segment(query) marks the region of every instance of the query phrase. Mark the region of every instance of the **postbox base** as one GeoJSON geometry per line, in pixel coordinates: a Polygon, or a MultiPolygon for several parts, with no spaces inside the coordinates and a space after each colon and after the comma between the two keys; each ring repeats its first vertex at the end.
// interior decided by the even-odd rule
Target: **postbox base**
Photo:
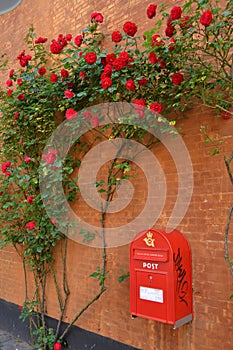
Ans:
{"type": "MultiPolygon", "coordinates": [[[[167,324],[173,325],[173,328],[174,330],[182,326],[187,323],[191,322],[193,318],[193,315],[191,314],[188,315],[176,321],[175,324],[173,324],[170,322],[166,322],[162,320],[154,319],[154,321],[155,321],[167,324]]],[[[138,315],[131,314],[131,319],[136,319],[134,318],[140,317],[150,319],[152,318],[146,316],[138,315]]]]}
{"type": "Polygon", "coordinates": [[[182,318],[177,321],[176,322],[173,327],[173,329],[176,329],[181,326],[191,321],[192,321],[193,317],[192,318],[192,314],[190,314],[182,318]]]}

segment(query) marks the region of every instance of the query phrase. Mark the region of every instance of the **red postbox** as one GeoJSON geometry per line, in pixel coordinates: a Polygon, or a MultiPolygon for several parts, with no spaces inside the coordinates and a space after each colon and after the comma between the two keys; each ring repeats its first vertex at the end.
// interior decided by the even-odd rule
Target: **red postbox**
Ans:
{"type": "Polygon", "coordinates": [[[130,248],[130,312],[133,318],[137,316],[154,320],[173,325],[174,329],[192,320],[193,316],[192,291],[192,274],[191,253],[189,244],[187,240],[178,230],[173,230],[170,234],[163,231],[150,229],[142,232],[137,235],[132,242],[130,248]]]}

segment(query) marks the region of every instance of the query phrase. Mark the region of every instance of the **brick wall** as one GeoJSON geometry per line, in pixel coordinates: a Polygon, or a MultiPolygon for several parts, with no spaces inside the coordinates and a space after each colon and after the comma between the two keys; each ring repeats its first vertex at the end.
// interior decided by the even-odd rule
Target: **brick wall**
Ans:
{"type": "MultiPolygon", "coordinates": [[[[211,118],[211,112],[194,107],[189,114],[189,119],[181,122],[183,138],[190,153],[194,171],[194,191],[188,212],[178,227],[190,241],[192,251],[193,263],[194,321],[176,330],[169,326],[141,318],[131,320],[129,312],[129,282],[125,281],[120,285],[117,280],[121,269],[129,270],[129,245],[108,249],[108,268],[109,272],[107,282],[108,289],[98,302],[93,305],[77,322],[80,327],[143,349],[170,350],[215,350],[216,348],[228,350],[232,349],[233,331],[232,302],[228,299],[232,291],[232,279],[225,263],[223,235],[228,209],[232,201],[233,192],[225,170],[222,155],[210,157],[208,153],[209,145],[205,144],[200,133],[200,126],[208,123],[212,134],[224,139],[226,152],[232,150],[233,120],[225,121],[220,118],[211,118]]],[[[105,32],[110,33],[116,29],[121,29],[125,20],[132,20],[145,29],[151,25],[145,14],[145,9],[150,2],[117,0],[113,1],[37,0],[22,0],[21,5],[13,11],[1,16],[1,52],[6,52],[13,65],[16,56],[23,47],[23,39],[32,23],[38,35],[47,37],[51,39],[61,33],[79,34],[81,30],[88,22],[90,13],[95,10],[103,13],[105,20],[103,26],[105,32]]],[[[100,262],[100,250],[81,245],[69,240],[68,249],[68,279],[72,293],[65,320],[70,320],[73,314],[85,304],[96,292],[98,288],[97,282],[89,277],[100,262]]],[[[18,304],[22,303],[24,295],[23,272],[18,258],[11,247],[0,250],[0,298],[18,304]]],[[[154,151],[166,175],[168,190],[166,203],[160,219],[156,224],[157,228],[164,227],[174,204],[177,193],[177,176],[175,165],[162,146],[158,145],[154,151]]],[[[50,280],[47,295],[48,314],[58,318],[58,304],[54,296],[55,290],[50,280]]],[[[136,193],[135,202],[139,207],[145,191],[141,189],[136,193]]],[[[58,272],[62,267],[58,256],[56,268],[58,272]]],[[[180,4],[170,0],[170,4],[180,4]]],[[[5,77],[1,77],[4,86],[5,77]]],[[[230,241],[231,247],[233,243],[231,235],[230,241]]]]}

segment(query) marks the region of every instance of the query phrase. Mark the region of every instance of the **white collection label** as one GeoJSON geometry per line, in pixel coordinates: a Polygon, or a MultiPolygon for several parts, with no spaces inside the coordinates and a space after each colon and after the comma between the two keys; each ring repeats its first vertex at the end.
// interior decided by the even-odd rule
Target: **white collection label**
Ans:
{"type": "Polygon", "coordinates": [[[161,303],[163,303],[163,290],[151,288],[147,288],[147,287],[140,286],[140,299],[148,300],[151,301],[161,303]]]}

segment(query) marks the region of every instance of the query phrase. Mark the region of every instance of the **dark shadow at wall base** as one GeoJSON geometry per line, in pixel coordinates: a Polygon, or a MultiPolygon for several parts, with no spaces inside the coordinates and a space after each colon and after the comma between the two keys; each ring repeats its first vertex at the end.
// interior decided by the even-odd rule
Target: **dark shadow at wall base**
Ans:
{"type": "MultiPolygon", "coordinates": [[[[82,350],[140,350],[133,347],[127,345],[99,335],[85,330],[75,326],[73,326],[68,334],[66,339],[67,343],[67,347],[63,349],[82,350]]],[[[7,331],[12,334],[13,334],[15,338],[18,338],[30,343],[30,338],[29,325],[28,321],[22,322],[19,318],[21,312],[18,305],[13,304],[0,299],[0,329],[7,331]]],[[[52,327],[55,328],[58,321],[47,316],[47,321],[48,327],[52,327]]],[[[67,324],[63,323],[61,328],[64,330],[67,324]]]]}

